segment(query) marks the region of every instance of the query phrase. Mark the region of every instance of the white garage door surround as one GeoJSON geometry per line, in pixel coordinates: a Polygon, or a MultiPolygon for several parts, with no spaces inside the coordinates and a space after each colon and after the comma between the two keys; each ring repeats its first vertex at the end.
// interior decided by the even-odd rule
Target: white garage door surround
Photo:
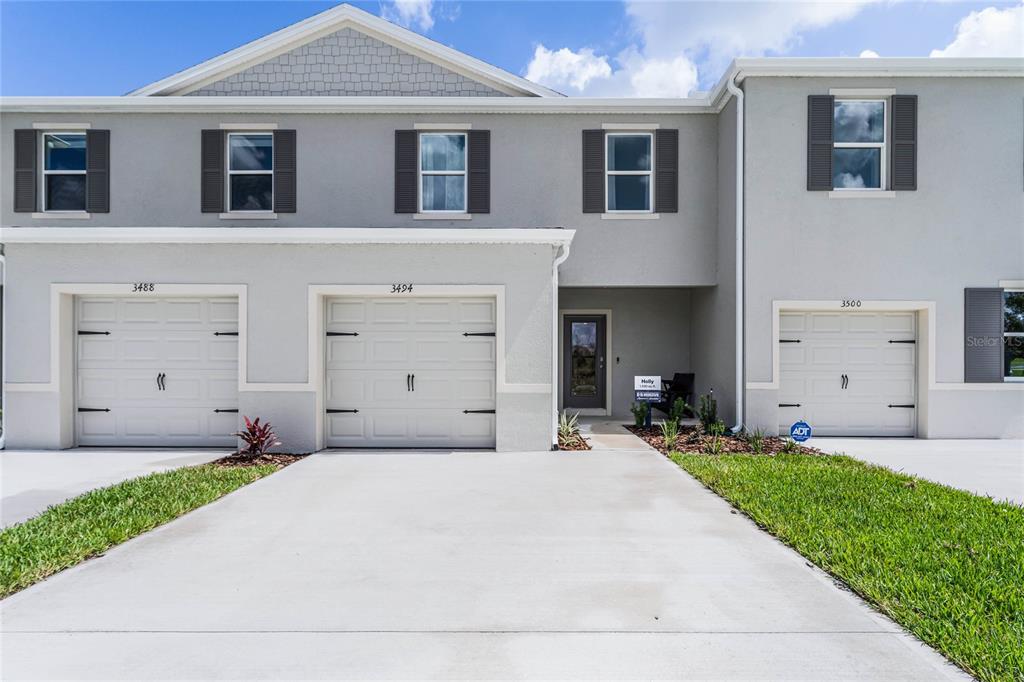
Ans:
{"type": "Polygon", "coordinates": [[[325,299],[325,447],[493,448],[495,444],[496,356],[496,299],[492,297],[388,296],[368,297],[337,297],[325,299]]]}
{"type": "Polygon", "coordinates": [[[233,297],[139,297],[81,296],[75,297],[75,429],[77,445],[117,446],[234,446],[238,417],[238,299],[233,297]]]}
{"type": "Polygon", "coordinates": [[[810,422],[817,436],[914,436],[916,431],[917,337],[916,313],[904,311],[859,311],[854,307],[847,311],[781,311],[779,323],[779,349],[780,367],[779,406],[780,432],[787,432],[790,424],[801,419],[810,422]]]}

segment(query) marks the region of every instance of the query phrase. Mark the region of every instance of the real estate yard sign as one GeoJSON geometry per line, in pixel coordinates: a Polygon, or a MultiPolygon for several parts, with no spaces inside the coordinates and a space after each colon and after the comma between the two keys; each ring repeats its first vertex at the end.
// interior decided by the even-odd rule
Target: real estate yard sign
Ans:
{"type": "Polygon", "coordinates": [[[645,402],[648,406],[647,415],[645,421],[645,426],[651,426],[651,403],[661,401],[661,376],[634,376],[634,386],[635,400],[638,402],[645,402]]]}

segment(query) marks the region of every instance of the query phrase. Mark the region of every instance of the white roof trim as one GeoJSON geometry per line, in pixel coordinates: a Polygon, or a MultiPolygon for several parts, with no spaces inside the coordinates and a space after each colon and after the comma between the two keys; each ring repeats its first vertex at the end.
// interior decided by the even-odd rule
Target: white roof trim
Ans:
{"type": "Polygon", "coordinates": [[[209,60],[133,91],[129,96],[178,95],[190,92],[328,34],[350,27],[402,50],[437,64],[509,95],[518,96],[561,97],[561,94],[462,53],[347,4],[343,4],[263,37],[209,60]]]}
{"type": "Polygon", "coordinates": [[[99,227],[0,227],[0,243],[13,244],[132,244],[136,243],[153,244],[231,244],[244,243],[267,244],[541,244],[560,246],[571,242],[576,231],[556,228],[467,229],[451,228],[293,228],[258,227],[248,228],[192,227],[125,227],[121,228],[99,227]]]}
{"type": "Polygon", "coordinates": [[[680,98],[486,97],[322,96],[186,96],[151,97],[100,96],[95,97],[0,97],[0,113],[50,113],[160,113],[164,112],[214,114],[293,113],[400,113],[405,114],[546,113],[660,114],[705,113],[712,111],[709,100],[705,98],[686,99],[680,98]]]}

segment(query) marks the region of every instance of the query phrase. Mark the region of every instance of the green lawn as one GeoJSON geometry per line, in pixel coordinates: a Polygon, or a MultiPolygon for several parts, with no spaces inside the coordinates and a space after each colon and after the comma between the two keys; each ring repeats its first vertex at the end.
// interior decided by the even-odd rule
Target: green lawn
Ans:
{"type": "Polygon", "coordinates": [[[770,458],[745,455],[711,456],[673,453],[671,457],[677,464],[811,561],[849,585],[855,592],[969,672],[983,680],[1024,680],[1024,509],[893,472],[841,456],[778,455],[770,458]]]}
{"type": "Polygon", "coordinates": [[[51,575],[104,552],[111,547],[156,527],[277,470],[279,466],[271,464],[251,467],[224,467],[209,465],[190,467],[149,475],[90,492],[53,507],[38,516],[0,531],[0,599],[51,575]]]}

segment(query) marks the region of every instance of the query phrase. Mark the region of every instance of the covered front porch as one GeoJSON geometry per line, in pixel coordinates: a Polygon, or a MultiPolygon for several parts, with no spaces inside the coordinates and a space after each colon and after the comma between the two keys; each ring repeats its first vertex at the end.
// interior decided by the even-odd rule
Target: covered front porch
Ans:
{"type": "MultiPolygon", "coordinates": [[[[731,362],[731,343],[721,343],[710,337],[712,326],[701,324],[695,311],[701,310],[713,288],[690,287],[574,288],[559,288],[558,343],[558,403],[560,409],[579,413],[584,417],[609,418],[613,424],[632,423],[630,408],[634,400],[634,376],[656,375],[669,382],[679,374],[692,387],[686,402],[696,404],[698,394],[714,390],[722,411],[731,394],[730,377],[716,375],[715,368],[721,365],[720,358],[707,358],[712,348],[731,362]]],[[[661,414],[656,410],[653,418],[658,419],[661,414]]]]}

